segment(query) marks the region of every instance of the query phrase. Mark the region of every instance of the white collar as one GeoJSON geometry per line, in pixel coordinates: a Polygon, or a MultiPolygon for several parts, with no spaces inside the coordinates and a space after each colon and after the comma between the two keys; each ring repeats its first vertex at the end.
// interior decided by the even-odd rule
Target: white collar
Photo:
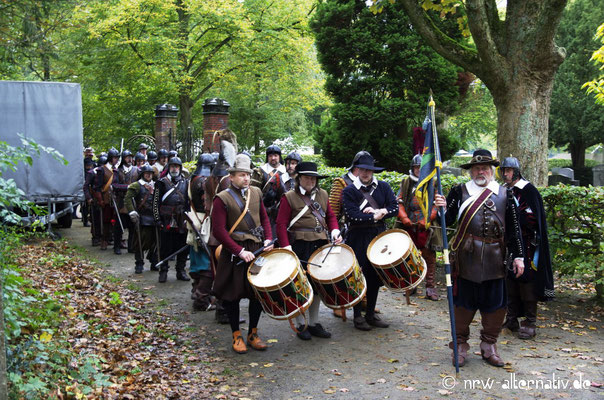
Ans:
{"type": "MultiPolygon", "coordinates": [[[[306,195],[307,192],[308,191],[301,186],[298,186],[298,188],[300,192],[302,195],[306,195]]],[[[317,191],[313,189],[313,190],[310,191],[309,196],[313,195],[313,194],[317,191]]]]}
{"type": "MultiPolygon", "coordinates": [[[[472,180],[471,180],[466,183],[465,184],[467,190],[470,196],[473,196],[481,192],[485,188],[481,186],[479,186],[472,180]]],[[[494,193],[498,193],[499,187],[500,185],[494,180],[493,180],[486,186],[494,193]]]]}
{"type": "Polygon", "coordinates": [[[122,165],[122,169],[123,169],[125,173],[129,173],[132,169],[133,167],[131,164],[129,167],[125,165],[122,165]]]}
{"type": "Polygon", "coordinates": [[[348,174],[348,177],[352,180],[350,181],[354,181],[356,178],[357,177],[353,174],[351,173],[353,172],[348,172],[347,176],[348,174]]]}
{"type": "Polygon", "coordinates": [[[150,185],[153,187],[154,187],[154,181],[152,180],[149,182],[143,181],[145,180],[141,178],[141,179],[138,180],[138,181],[141,186],[150,185]]]}
{"type": "Polygon", "coordinates": [[[515,187],[517,187],[522,190],[523,188],[530,182],[524,179],[519,179],[514,186],[515,187]]]}
{"type": "Polygon", "coordinates": [[[267,173],[271,173],[272,171],[276,169],[277,171],[282,173],[282,174],[286,173],[285,165],[281,164],[278,166],[280,167],[274,168],[268,163],[266,163],[260,168],[267,173]]]}
{"type": "Polygon", "coordinates": [[[409,177],[412,181],[417,182],[418,182],[418,177],[417,177],[413,174],[411,170],[409,172],[409,177]]]}
{"type": "MultiPolygon", "coordinates": [[[[362,183],[361,183],[360,179],[357,175],[353,181],[353,185],[359,190],[360,190],[362,186],[366,186],[362,183]]],[[[374,187],[374,189],[377,188],[378,183],[377,179],[374,174],[372,181],[370,185],[374,187]]]]}
{"type": "Polygon", "coordinates": [[[288,174],[290,173],[285,172],[282,176],[282,181],[285,182],[289,181],[290,180],[295,179],[290,175],[288,174]]]}

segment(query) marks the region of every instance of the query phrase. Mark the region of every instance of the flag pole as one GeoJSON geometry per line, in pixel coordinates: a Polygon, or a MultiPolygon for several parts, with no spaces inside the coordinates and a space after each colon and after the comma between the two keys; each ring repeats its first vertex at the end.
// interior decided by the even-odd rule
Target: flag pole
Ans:
{"type": "MultiPolygon", "coordinates": [[[[446,230],[445,208],[441,206],[439,210],[443,244],[443,253],[445,268],[445,272],[447,291],[447,295],[450,319],[451,331],[453,347],[455,368],[457,377],[459,377],[459,369],[458,350],[455,325],[455,318],[453,300],[453,289],[451,275],[451,269],[449,257],[448,240],[446,230]]],[[[435,112],[435,103],[432,97],[432,93],[430,93],[429,106],[430,118],[432,122],[431,124],[435,154],[435,162],[438,194],[443,195],[441,180],[441,169],[442,163],[436,129],[435,112]]]]}

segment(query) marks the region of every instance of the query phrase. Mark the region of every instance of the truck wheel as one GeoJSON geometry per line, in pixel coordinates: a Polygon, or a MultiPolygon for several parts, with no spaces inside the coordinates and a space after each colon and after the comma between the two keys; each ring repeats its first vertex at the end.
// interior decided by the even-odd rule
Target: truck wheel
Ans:
{"type": "MultiPolygon", "coordinates": [[[[63,228],[68,229],[66,228],[71,228],[72,224],[72,214],[71,212],[59,217],[57,221],[60,227],[63,228]]],[[[67,203],[59,203],[61,204],[57,204],[56,210],[58,211],[64,209],[69,204],[67,203]]]]}

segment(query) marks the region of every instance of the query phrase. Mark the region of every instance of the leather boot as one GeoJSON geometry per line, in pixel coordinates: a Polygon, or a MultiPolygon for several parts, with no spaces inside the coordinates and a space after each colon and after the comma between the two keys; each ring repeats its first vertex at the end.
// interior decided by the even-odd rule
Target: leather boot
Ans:
{"type": "Polygon", "coordinates": [[[507,313],[505,321],[502,327],[508,329],[513,332],[518,331],[519,327],[518,316],[521,312],[522,306],[520,294],[519,282],[510,278],[506,278],[507,296],[507,313]]]}
{"type": "Polygon", "coordinates": [[[333,315],[338,318],[343,318],[344,315],[345,317],[346,311],[347,310],[339,308],[333,310],[333,315]]]}
{"type": "Polygon", "coordinates": [[[217,300],[216,304],[215,317],[217,323],[222,324],[228,324],[229,322],[229,318],[227,313],[225,309],[222,304],[222,300],[217,300]]]}
{"type": "Polygon", "coordinates": [[[158,280],[159,283],[164,283],[167,281],[168,271],[163,269],[161,271],[160,269],[158,280]]]}
{"type": "Polygon", "coordinates": [[[371,326],[381,328],[388,328],[389,324],[381,320],[378,316],[374,315],[366,315],[365,318],[366,322],[371,326]]]}
{"type": "Polygon", "coordinates": [[[191,280],[184,269],[180,269],[176,271],[176,279],[182,281],[189,281],[191,280]]]}
{"type": "Polygon", "coordinates": [[[498,367],[502,367],[504,363],[498,354],[497,349],[495,344],[500,333],[502,324],[506,314],[506,308],[502,308],[490,313],[481,313],[482,319],[481,341],[480,348],[483,359],[491,365],[498,367]]]}
{"type": "Polygon", "coordinates": [[[247,348],[245,344],[240,331],[239,330],[234,332],[233,333],[233,342],[232,347],[235,352],[241,354],[247,353],[247,348]]]}
{"type": "Polygon", "coordinates": [[[537,306],[537,302],[524,302],[525,320],[521,324],[518,335],[518,339],[533,339],[536,335],[536,328],[537,306]]]}
{"type": "Polygon", "coordinates": [[[434,283],[436,268],[436,259],[435,252],[427,248],[421,250],[422,256],[426,262],[427,270],[425,280],[425,288],[426,286],[425,297],[428,299],[435,301],[439,300],[439,296],[435,288],[435,281],[434,283]]]}
{"type": "Polygon", "coordinates": [[[248,334],[247,339],[247,344],[251,347],[256,350],[263,351],[267,349],[267,345],[260,339],[257,333],[257,328],[252,328],[250,333],[248,334]]]}
{"type": "MultiPolygon", "coordinates": [[[[458,366],[462,368],[465,364],[465,363],[467,356],[467,351],[468,351],[470,347],[468,343],[459,343],[457,344],[458,352],[458,366]]],[[[451,356],[452,358],[452,365],[455,366],[455,352],[452,352],[451,356]]],[[[453,349],[453,344],[451,341],[449,344],[449,348],[453,349]]]]}
{"type": "Polygon", "coordinates": [[[143,267],[143,263],[136,263],[135,266],[135,274],[142,274],[144,269],[143,267]]]}
{"type": "Polygon", "coordinates": [[[463,307],[458,307],[456,306],[454,310],[455,318],[455,328],[457,339],[458,346],[463,343],[467,343],[470,333],[470,325],[473,320],[476,310],[470,310],[463,307]]]}
{"type": "Polygon", "coordinates": [[[102,240],[100,246],[100,250],[107,250],[108,244],[108,242],[104,240],[102,240]]]}

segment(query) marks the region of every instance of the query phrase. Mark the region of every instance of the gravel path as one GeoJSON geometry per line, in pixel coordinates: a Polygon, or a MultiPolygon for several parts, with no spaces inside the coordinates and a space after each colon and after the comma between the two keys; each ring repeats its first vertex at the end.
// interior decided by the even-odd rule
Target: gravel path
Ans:
{"type": "MultiPolygon", "coordinates": [[[[383,318],[391,324],[389,328],[362,332],[353,328],[350,311],[348,321],[344,322],[333,317],[331,310],[321,306],[320,323],[333,334],[331,339],[299,340],[286,322],[274,320],[263,314],[259,326],[259,334],[270,346],[266,352],[251,351],[244,355],[237,355],[230,348],[230,327],[214,323],[214,312],[196,312],[191,309],[190,283],[176,281],[173,265],[166,284],[157,284],[157,273],[146,270],[142,275],[134,275],[134,258],[132,254],[114,255],[111,249],[104,251],[90,246],[89,231],[75,220],[73,228],[60,231],[66,240],[88,251],[91,258],[99,261],[110,274],[145,291],[157,300],[157,305],[181,320],[191,329],[199,332],[200,345],[209,346],[222,361],[209,367],[230,377],[221,388],[221,398],[266,399],[322,399],[433,398],[470,396],[477,399],[496,398],[512,399],[553,398],[604,399],[604,328],[603,308],[595,306],[580,285],[566,285],[555,302],[540,306],[539,326],[537,340],[525,341],[519,340],[509,332],[503,332],[498,344],[500,356],[508,363],[505,368],[491,367],[481,360],[479,352],[479,316],[472,324],[470,357],[457,378],[450,361],[450,351],[447,346],[450,338],[446,293],[442,268],[437,268],[441,300],[436,302],[425,300],[421,295],[411,296],[412,304],[407,306],[403,295],[383,290],[378,299],[383,318]]],[[[242,316],[247,318],[247,302],[242,302],[242,316]]],[[[243,324],[242,329],[245,337],[247,324],[243,324]]]]}

